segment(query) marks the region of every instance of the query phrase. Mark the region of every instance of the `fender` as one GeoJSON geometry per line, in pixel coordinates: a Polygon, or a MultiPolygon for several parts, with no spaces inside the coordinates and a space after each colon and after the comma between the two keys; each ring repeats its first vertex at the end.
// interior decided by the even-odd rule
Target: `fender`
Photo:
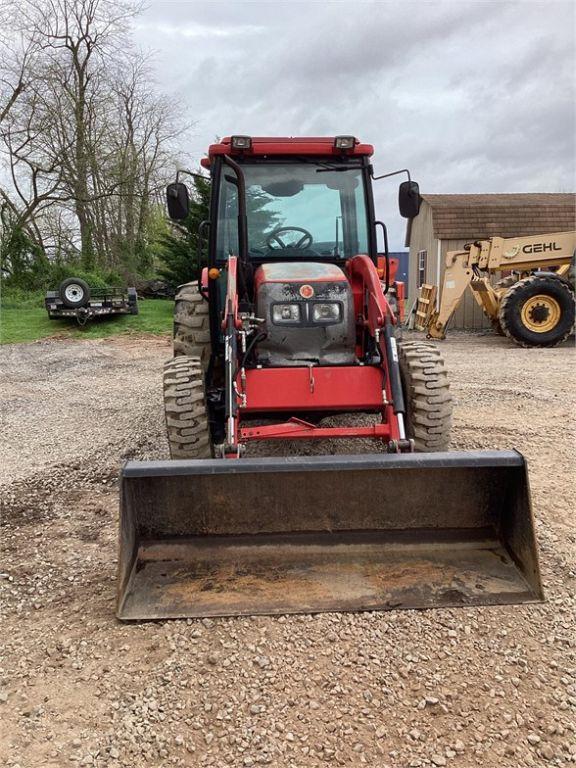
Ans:
{"type": "Polygon", "coordinates": [[[574,287],[567,274],[559,274],[558,272],[546,271],[542,270],[542,271],[539,270],[533,273],[536,276],[553,278],[557,279],[565,284],[573,290],[574,287]]]}

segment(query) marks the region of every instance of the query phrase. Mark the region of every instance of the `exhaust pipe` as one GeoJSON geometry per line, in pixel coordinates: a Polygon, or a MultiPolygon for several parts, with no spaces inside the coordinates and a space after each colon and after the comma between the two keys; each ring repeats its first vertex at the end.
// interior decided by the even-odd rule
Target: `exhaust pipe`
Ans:
{"type": "Polygon", "coordinates": [[[121,475],[120,545],[117,615],[121,620],[423,608],[535,602],[543,599],[525,459],[517,451],[419,454],[332,456],[227,460],[128,462],[121,475]]]}

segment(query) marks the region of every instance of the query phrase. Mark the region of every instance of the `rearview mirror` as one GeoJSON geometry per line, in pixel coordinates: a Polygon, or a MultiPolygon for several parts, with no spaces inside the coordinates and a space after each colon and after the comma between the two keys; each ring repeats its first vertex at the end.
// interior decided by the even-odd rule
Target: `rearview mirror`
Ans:
{"type": "Polygon", "coordinates": [[[268,194],[275,197],[291,197],[300,193],[304,188],[302,183],[295,179],[288,179],[280,181],[273,182],[261,188],[268,194]]]}
{"type": "Polygon", "coordinates": [[[399,189],[399,208],[401,216],[408,219],[411,219],[418,215],[421,201],[418,182],[413,181],[405,181],[400,184],[399,189]]]}
{"type": "Polygon", "coordinates": [[[188,215],[189,211],[189,197],[188,190],[185,184],[181,182],[175,182],[167,185],[167,205],[170,218],[177,221],[185,219],[188,215]]]}

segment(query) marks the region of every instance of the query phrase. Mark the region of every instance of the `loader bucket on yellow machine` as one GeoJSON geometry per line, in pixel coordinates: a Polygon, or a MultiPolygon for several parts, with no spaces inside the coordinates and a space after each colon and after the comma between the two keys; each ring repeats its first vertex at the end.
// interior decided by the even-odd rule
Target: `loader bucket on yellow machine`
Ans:
{"type": "Polygon", "coordinates": [[[121,520],[117,616],[122,620],[439,607],[532,602],[543,599],[525,461],[517,452],[440,453],[436,454],[372,455],[127,463],[122,473],[121,520]]]}

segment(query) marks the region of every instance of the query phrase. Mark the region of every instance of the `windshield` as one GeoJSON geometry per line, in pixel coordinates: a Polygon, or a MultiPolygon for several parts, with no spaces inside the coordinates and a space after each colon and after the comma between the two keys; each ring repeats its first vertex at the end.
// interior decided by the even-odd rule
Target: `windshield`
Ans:
{"type": "MultiPolygon", "coordinates": [[[[367,216],[362,171],[359,166],[339,166],[340,170],[333,169],[327,162],[304,162],[243,164],[246,188],[249,256],[256,259],[293,258],[348,258],[360,253],[368,253],[367,216]]],[[[237,220],[238,212],[236,179],[232,170],[223,165],[219,201],[219,217],[217,231],[217,258],[222,261],[231,253],[238,254],[238,237],[237,220]]]]}

